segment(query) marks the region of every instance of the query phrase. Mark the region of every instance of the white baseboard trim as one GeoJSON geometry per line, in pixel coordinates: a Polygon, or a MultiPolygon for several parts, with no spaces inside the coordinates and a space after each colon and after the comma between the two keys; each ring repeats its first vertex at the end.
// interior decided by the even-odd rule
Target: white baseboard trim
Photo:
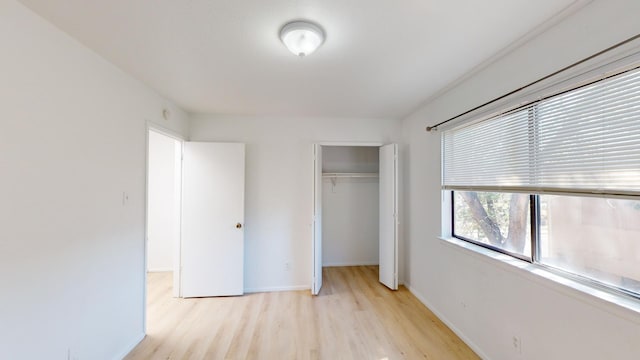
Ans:
{"type": "Polygon", "coordinates": [[[378,265],[380,264],[376,261],[377,262],[337,262],[323,263],[323,267],[334,267],[353,266],[367,266],[378,265]]]}
{"type": "Polygon", "coordinates": [[[173,268],[172,267],[169,267],[165,268],[151,268],[146,271],[150,272],[172,272],[173,270],[173,268]]]}
{"type": "Polygon", "coordinates": [[[245,288],[244,291],[246,293],[270,292],[289,291],[311,290],[310,289],[310,285],[297,285],[293,286],[289,286],[269,287],[245,288]]]}
{"type": "Polygon", "coordinates": [[[128,347],[117,356],[113,357],[113,360],[121,360],[129,354],[146,336],[146,335],[147,334],[143,333],[137,337],[135,341],[131,343],[128,347]]]}
{"type": "Polygon", "coordinates": [[[435,307],[419,292],[409,284],[403,285],[419,300],[456,334],[466,344],[482,359],[487,360],[491,360],[482,350],[479,346],[478,346],[461,331],[454,325],[435,307]]]}

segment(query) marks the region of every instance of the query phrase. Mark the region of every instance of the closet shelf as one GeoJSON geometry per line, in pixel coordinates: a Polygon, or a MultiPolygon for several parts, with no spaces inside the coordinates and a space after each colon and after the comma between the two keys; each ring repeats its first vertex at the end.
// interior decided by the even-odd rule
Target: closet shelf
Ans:
{"type": "Polygon", "coordinates": [[[324,173],[323,172],[322,177],[327,178],[376,178],[379,176],[378,173],[324,173]]]}

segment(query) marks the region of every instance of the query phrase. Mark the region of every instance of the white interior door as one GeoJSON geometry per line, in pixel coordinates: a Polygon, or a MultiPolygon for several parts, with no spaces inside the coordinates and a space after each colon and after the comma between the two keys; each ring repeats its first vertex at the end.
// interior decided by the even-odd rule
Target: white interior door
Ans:
{"type": "Polygon", "coordinates": [[[397,144],[391,144],[380,147],[379,160],[379,189],[380,193],[379,212],[379,281],[388,287],[393,290],[397,290],[398,286],[398,189],[398,168],[397,164],[398,154],[397,144]]]}
{"type": "Polygon", "coordinates": [[[238,143],[185,142],[184,146],[183,183],[183,230],[181,259],[182,269],[181,289],[183,297],[196,297],[242,295],[244,287],[243,281],[244,259],[244,207],[245,145],[238,143]]]}
{"type": "Polygon", "coordinates": [[[312,246],[313,250],[313,269],[312,292],[313,295],[318,295],[322,286],[322,149],[321,145],[314,144],[314,159],[313,182],[313,236],[312,246]]]}

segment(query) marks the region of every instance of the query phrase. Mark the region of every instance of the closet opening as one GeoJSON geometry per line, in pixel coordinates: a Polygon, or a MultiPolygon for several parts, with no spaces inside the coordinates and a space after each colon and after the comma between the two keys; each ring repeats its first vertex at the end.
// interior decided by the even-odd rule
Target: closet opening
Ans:
{"type": "Polygon", "coordinates": [[[322,228],[323,238],[322,251],[323,267],[348,266],[360,266],[379,265],[379,237],[378,228],[379,206],[379,160],[378,147],[361,146],[325,146],[323,150],[322,169],[322,228]]]}
{"type": "Polygon", "coordinates": [[[314,170],[313,275],[312,294],[319,294],[322,283],[322,269],[333,267],[362,266],[362,271],[376,271],[380,282],[394,291],[397,287],[397,145],[318,145],[314,145],[314,170]]]}

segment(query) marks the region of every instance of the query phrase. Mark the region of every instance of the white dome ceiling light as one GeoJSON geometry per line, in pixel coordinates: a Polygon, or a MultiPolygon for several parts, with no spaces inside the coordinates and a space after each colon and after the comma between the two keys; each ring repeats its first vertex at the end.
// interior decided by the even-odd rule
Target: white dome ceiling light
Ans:
{"type": "Polygon", "coordinates": [[[301,57],[307,56],[315,51],[324,41],[324,31],[319,26],[307,21],[295,21],[285,24],[280,33],[280,38],[284,45],[294,54],[301,57]]]}

